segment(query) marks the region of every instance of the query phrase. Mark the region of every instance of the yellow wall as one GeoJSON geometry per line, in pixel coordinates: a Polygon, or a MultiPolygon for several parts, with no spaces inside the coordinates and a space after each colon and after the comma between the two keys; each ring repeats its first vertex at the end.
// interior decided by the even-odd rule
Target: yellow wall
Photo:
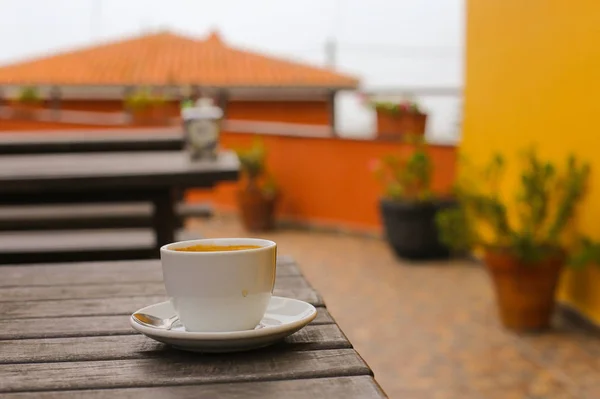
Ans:
{"type": "MultiPolygon", "coordinates": [[[[500,150],[511,162],[517,151],[533,143],[538,147],[540,154],[561,162],[571,150],[592,164],[591,190],[581,211],[581,227],[585,232],[600,240],[600,0],[467,0],[467,42],[464,129],[462,149],[468,159],[478,162],[486,162],[495,150],[500,150]]],[[[582,272],[568,272],[564,277],[560,295],[561,300],[574,306],[593,320],[600,323],[600,267],[593,266],[582,272]]]]}

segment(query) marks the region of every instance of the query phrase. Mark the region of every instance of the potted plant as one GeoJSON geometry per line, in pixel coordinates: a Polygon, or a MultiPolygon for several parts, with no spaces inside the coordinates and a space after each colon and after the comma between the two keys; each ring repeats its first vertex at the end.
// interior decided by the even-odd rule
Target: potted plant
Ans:
{"type": "Polygon", "coordinates": [[[38,92],[37,88],[31,86],[27,86],[22,88],[16,100],[12,105],[14,112],[15,116],[19,118],[26,119],[32,119],[34,111],[39,108],[42,101],[38,92]]]}
{"type": "Polygon", "coordinates": [[[371,106],[375,109],[377,117],[377,134],[379,138],[397,138],[404,134],[421,135],[425,134],[427,115],[415,101],[404,100],[399,102],[381,101],[372,102],[371,106]]]}
{"type": "Polygon", "coordinates": [[[279,196],[279,192],[276,184],[273,178],[266,170],[266,150],[263,144],[260,140],[255,140],[252,146],[246,149],[238,149],[236,152],[239,158],[242,175],[241,183],[242,185],[238,193],[238,204],[243,224],[248,231],[265,231],[273,229],[274,225],[274,217],[275,207],[279,196]]]}
{"type": "MultiPolygon", "coordinates": [[[[570,157],[564,170],[560,171],[551,163],[541,160],[535,151],[528,151],[524,159],[524,168],[521,174],[515,202],[510,205],[502,197],[499,189],[504,169],[504,162],[502,156],[496,156],[487,168],[475,179],[460,178],[456,187],[456,196],[460,206],[439,213],[437,219],[442,242],[457,251],[482,250],[484,262],[494,285],[500,317],[503,325],[509,329],[519,331],[531,331],[545,329],[549,326],[555,303],[555,293],[561,271],[567,262],[582,264],[598,254],[597,248],[587,240],[574,240],[573,225],[576,207],[584,195],[590,170],[589,165],[570,157]]],[[[462,168],[471,172],[473,168],[462,168]]]]}
{"type": "Polygon", "coordinates": [[[125,102],[126,109],[128,109],[132,116],[133,123],[143,125],[162,125],[166,123],[165,105],[168,100],[162,95],[153,93],[147,88],[137,89],[133,94],[126,97],[125,102]]]}
{"type": "Polygon", "coordinates": [[[447,257],[450,250],[440,242],[435,217],[440,210],[454,206],[454,200],[434,195],[431,189],[431,181],[433,170],[433,164],[422,136],[408,136],[407,142],[412,145],[411,153],[403,158],[392,155],[385,156],[374,165],[374,172],[385,188],[384,196],[380,201],[380,210],[386,237],[391,247],[399,257],[410,259],[427,259],[447,257]]]}

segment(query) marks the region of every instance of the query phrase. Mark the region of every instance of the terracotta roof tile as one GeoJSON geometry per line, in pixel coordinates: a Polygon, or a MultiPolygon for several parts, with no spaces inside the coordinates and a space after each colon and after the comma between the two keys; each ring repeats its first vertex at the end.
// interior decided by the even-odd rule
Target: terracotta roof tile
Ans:
{"type": "Polygon", "coordinates": [[[0,67],[0,84],[106,85],[131,85],[197,84],[222,87],[275,86],[350,88],[356,87],[358,83],[356,78],[325,69],[288,61],[230,47],[223,42],[217,33],[212,33],[203,41],[167,32],[162,32],[100,45],[65,53],[0,67]]]}

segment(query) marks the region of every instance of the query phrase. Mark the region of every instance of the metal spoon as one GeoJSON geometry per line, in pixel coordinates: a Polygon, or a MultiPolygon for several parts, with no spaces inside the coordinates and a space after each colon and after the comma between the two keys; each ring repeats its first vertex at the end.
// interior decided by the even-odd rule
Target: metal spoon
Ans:
{"type": "Polygon", "coordinates": [[[162,319],[148,314],[140,313],[134,313],[132,316],[137,322],[143,325],[150,327],[168,330],[170,330],[173,326],[180,318],[176,315],[171,317],[167,319],[162,319]]]}

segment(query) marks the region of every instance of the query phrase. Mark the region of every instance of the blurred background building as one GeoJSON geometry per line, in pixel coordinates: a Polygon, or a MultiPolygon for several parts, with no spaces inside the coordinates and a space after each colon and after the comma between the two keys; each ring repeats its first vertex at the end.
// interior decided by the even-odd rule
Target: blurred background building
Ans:
{"type": "MultiPolygon", "coordinates": [[[[154,37],[159,32],[170,31],[190,38],[202,40],[215,31],[226,46],[248,50],[279,59],[283,57],[292,61],[334,70],[338,73],[360,78],[362,91],[394,98],[404,95],[416,96],[430,114],[427,133],[431,140],[455,142],[458,138],[461,118],[463,17],[462,1],[454,0],[397,3],[384,0],[376,0],[367,4],[362,2],[337,0],[320,1],[312,0],[297,4],[263,0],[249,4],[239,1],[224,1],[210,5],[210,13],[204,4],[179,1],[168,3],[157,1],[134,1],[123,3],[111,0],[90,0],[81,2],[75,7],[68,1],[57,1],[48,5],[31,0],[19,2],[4,2],[2,36],[19,38],[8,43],[0,56],[0,66],[63,53],[72,53],[74,49],[97,46],[102,43],[142,36],[154,37]],[[22,32],[32,32],[42,24],[46,30],[45,35],[29,35],[22,32]],[[48,12],[61,17],[49,20],[48,12]],[[24,22],[22,15],[28,16],[24,22]]],[[[336,97],[336,129],[342,137],[372,138],[375,133],[375,114],[363,104],[356,92],[339,91],[336,97]]],[[[106,55],[109,65],[100,63],[89,67],[93,70],[103,69],[114,77],[115,71],[110,55],[106,55]]],[[[36,70],[32,77],[41,78],[48,73],[44,68],[36,70]]],[[[81,70],[79,63],[70,66],[62,65],[62,74],[74,67],[81,70]]],[[[134,65],[136,55],[129,54],[130,61],[121,64],[134,65]]],[[[136,72],[120,70],[119,75],[136,72]]],[[[96,80],[99,72],[93,72],[96,80]]]]}

